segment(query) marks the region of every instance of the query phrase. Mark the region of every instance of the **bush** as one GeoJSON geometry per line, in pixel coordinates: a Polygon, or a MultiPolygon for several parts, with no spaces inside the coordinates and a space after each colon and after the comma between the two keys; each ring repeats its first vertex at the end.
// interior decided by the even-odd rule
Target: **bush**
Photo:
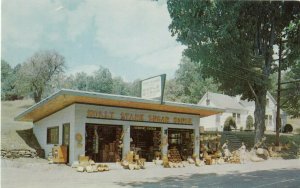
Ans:
{"type": "Polygon", "coordinates": [[[283,133],[284,132],[285,133],[289,133],[293,131],[293,128],[291,124],[286,124],[284,127],[283,133]]]}
{"type": "Polygon", "coordinates": [[[223,131],[231,131],[233,127],[235,130],[236,128],[236,124],[235,119],[231,116],[230,116],[225,120],[224,125],[223,131]]]}
{"type": "Polygon", "coordinates": [[[243,131],[245,129],[242,127],[240,127],[240,131],[243,131]]]}
{"type": "Polygon", "coordinates": [[[246,129],[251,130],[254,125],[254,121],[252,116],[250,115],[248,115],[246,121],[246,129]]]}

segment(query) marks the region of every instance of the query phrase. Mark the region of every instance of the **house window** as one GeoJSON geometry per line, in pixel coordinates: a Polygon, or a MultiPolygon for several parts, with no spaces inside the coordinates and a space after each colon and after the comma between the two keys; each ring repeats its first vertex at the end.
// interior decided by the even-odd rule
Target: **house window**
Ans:
{"type": "Polygon", "coordinates": [[[47,128],[47,144],[59,144],[59,128],[58,126],[56,127],[47,128]]]}
{"type": "Polygon", "coordinates": [[[269,107],[269,98],[267,98],[266,101],[266,107],[269,107]]]}
{"type": "Polygon", "coordinates": [[[265,115],[265,123],[266,127],[267,125],[271,126],[272,124],[272,115],[265,115]]]}
{"type": "Polygon", "coordinates": [[[240,124],[241,122],[240,114],[238,112],[237,117],[237,123],[240,124]]]}
{"type": "Polygon", "coordinates": [[[220,122],[220,114],[217,114],[216,117],[216,124],[219,124],[220,122]]]}
{"type": "Polygon", "coordinates": [[[210,105],[210,99],[208,99],[207,98],[206,103],[207,106],[210,105]]]}
{"type": "Polygon", "coordinates": [[[233,113],[233,115],[232,115],[238,125],[239,123],[240,125],[241,121],[240,114],[238,113],[233,113]]]}

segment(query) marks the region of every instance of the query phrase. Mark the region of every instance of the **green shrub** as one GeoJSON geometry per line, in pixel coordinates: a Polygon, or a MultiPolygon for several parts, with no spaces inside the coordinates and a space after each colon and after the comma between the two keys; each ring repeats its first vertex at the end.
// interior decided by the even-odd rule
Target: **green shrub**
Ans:
{"type": "Polygon", "coordinates": [[[236,124],[235,119],[231,116],[230,116],[225,120],[224,125],[223,131],[231,131],[233,127],[235,130],[236,128],[236,124]]]}
{"type": "Polygon", "coordinates": [[[246,129],[251,130],[253,128],[254,124],[254,120],[252,116],[250,115],[248,115],[246,121],[246,129]]]}
{"type": "Polygon", "coordinates": [[[293,130],[293,128],[291,124],[286,124],[284,127],[284,128],[283,132],[286,133],[292,132],[293,130]]]}

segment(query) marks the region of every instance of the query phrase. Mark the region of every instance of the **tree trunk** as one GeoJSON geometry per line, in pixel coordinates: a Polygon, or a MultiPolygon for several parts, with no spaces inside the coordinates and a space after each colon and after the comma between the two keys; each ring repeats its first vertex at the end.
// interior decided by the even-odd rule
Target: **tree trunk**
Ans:
{"type": "Polygon", "coordinates": [[[33,93],[34,97],[33,95],[35,103],[37,103],[41,101],[43,91],[40,89],[36,89],[33,93]]]}
{"type": "Polygon", "coordinates": [[[256,93],[257,94],[257,98],[255,101],[255,110],[254,112],[255,122],[254,124],[256,128],[255,131],[255,144],[261,140],[263,138],[265,129],[265,110],[266,98],[267,90],[261,90],[256,93]]]}

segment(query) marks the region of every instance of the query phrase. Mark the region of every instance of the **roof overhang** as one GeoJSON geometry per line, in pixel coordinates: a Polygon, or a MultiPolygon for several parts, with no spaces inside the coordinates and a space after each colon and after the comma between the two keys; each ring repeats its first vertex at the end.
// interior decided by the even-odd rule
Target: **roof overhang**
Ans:
{"type": "Polygon", "coordinates": [[[162,105],[159,100],[144,99],[137,97],[124,96],[82,91],[62,89],[45,99],[29,108],[20,114],[14,119],[17,121],[24,121],[35,122],[40,120],[68,106],[76,103],[108,106],[140,109],[147,110],[151,110],[167,112],[188,114],[197,115],[204,117],[224,112],[224,109],[218,108],[214,108],[192,104],[179,103],[175,102],[164,102],[162,105]]]}

